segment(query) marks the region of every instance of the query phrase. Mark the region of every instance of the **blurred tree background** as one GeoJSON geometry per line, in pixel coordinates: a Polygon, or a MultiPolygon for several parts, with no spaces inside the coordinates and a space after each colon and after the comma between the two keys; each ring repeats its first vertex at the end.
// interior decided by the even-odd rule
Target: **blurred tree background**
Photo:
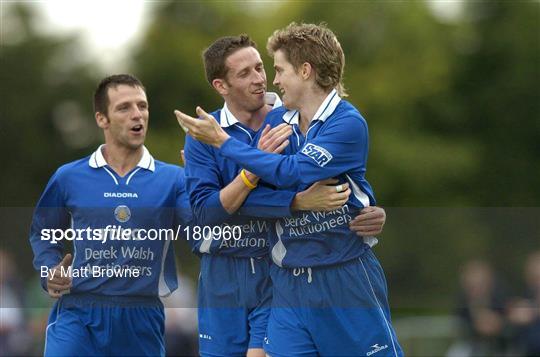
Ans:
{"type": "MultiPolygon", "coordinates": [[[[346,54],[345,82],[351,101],[360,109],[370,126],[370,154],[368,176],[380,205],[387,208],[388,222],[377,252],[388,275],[391,300],[397,314],[448,311],[452,307],[459,263],[471,257],[483,257],[493,261],[509,280],[520,279],[523,259],[528,251],[539,248],[540,156],[540,10],[538,1],[484,1],[464,2],[459,16],[445,18],[431,2],[349,1],[220,2],[160,1],[151,6],[149,27],[132,50],[130,63],[122,71],[136,74],[146,86],[152,114],[147,146],[159,160],[177,163],[184,138],[171,111],[176,108],[189,111],[199,104],[209,110],[222,106],[221,100],[205,80],[200,52],[219,36],[248,33],[255,39],[265,62],[270,90],[273,77],[272,61],[265,53],[266,40],[273,30],[292,22],[325,22],[338,36],[346,54]]],[[[77,37],[44,36],[34,26],[35,8],[30,4],[3,5],[0,78],[0,136],[4,161],[0,183],[2,220],[9,229],[2,232],[2,246],[15,254],[25,275],[32,276],[31,251],[27,241],[29,214],[51,174],[61,164],[92,153],[102,139],[93,119],[91,100],[95,84],[109,73],[80,55],[77,37]]],[[[180,242],[180,268],[196,278],[197,261],[180,242]]]]}

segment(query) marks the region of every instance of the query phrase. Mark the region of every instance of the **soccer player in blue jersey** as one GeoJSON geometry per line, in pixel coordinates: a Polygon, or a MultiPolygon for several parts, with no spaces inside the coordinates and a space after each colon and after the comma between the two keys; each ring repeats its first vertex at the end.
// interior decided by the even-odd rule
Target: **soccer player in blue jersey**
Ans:
{"type": "MultiPolygon", "coordinates": [[[[258,177],[245,170],[233,161],[222,156],[217,149],[188,137],[186,139],[186,181],[197,224],[206,225],[227,224],[242,227],[242,239],[231,242],[215,239],[204,239],[196,248],[202,255],[198,294],[199,300],[199,331],[200,351],[201,355],[224,356],[244,355],[253,356],[264,356],[263,341],[266,332],[271,296],[267,235],[269,221],[260,217],[273,218],[292,215],[291,211],[306,210],[331,210],[339,208],[347,201],[350,191],[348,184],[338,185],[332,180],[325,180],[303,189],[276,190],[273,186],[258,181],[258,177]]],[[[225,100],[223,108],[212,113],[223,130],[241,142],[251,144],[262,126],[265,117],[271,109],[281,106],[280,98],[274,93],[266,93],[266,77],[262,61],[254,43],[245,35],[219,38],[203,52],[203,57],[207,79],[212,86],[225,100]]],[[[278,153],[288,144],[291,127],[285,124],[271,130],[267,128],[258,145],[262,150],[278,153]]],[[[371,207],[369,211],[359,217],[357,230],[367,229],[372,234],[378,234],[384,222],[384,210],[371,207]]]]}
{"type": "Polygon", "coordinates": [[[31,229],[30,241],[34,254],[34,267],[41,272],[43,288],[54,298],[58,298],[52,310],[46,330],[44,355],[49,356],[102,355],[164,355],[164,309],[159,297],[168,295],[177,288],[177,281],[172,238],[191,218],[182,168],[155,160],[143,145],[148,128],[149,110],[144,87],[138,79],[130,75],[113,75],[102,80],[97,89],[94,98],[96,124],[104,131],[105,143],[89,156],[61,166],[50,179],[35,209],[31,229]],[[65,253],[65,240],[73,242],[73,255],[65,253]]]}
{"type": "Polygon", "coordinates": [[[278,187],[300,190],[319,180],[337,178],[340,184],[348,183],[353,191],[346,204],[332,212],[299,212],[291,217],[279,218],[272,227],[270,238],[272,260],[275,264],[270,271],[274,285],[272,309],[264,349],[272,356],[329,355],[383,355],[400,356],[402,352],[391,324],[384,273],[370,248],[377,242],[375,238],[369,236],[360,241],[347,225],[361,209],[375,204],[373,192],[365,177],[368,146],[367,123],[352,105],[341,98],[344,94],[342,83],[344,56],[340,45],[334,34],[326,26],[292,24],[284,29],[276,31],[268,42],[269,53],[273,56],[276,75],[274,82],[280,89],[283,96],[284,107],[275,109],[267,115],[266,122],[273,127],[285,122],[293,128],[294,133],[288,146],[281,155],[265,153],[230,136],[202,108],[197,108],[198,120],[177,111],[178,119],[192,137],[219,149],[219,153],[269,183],[278,187]]]}

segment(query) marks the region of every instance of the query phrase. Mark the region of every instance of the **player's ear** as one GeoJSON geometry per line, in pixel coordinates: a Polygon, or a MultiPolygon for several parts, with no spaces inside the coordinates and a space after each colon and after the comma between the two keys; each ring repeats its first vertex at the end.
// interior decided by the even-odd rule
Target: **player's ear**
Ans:
{"type": "Polygon", "coordinates": [[[313,74],[313,68],[310,63],[306,62],[304,62],[301,66],[299,71],[301,76],[304,80],[307,80],[313,74]]]}
{"type": "Polygon", "coordinates": [[[95,115],[96,122],[99,128],[100,127],[102,129],[106,129],[109,127],[110,121],[107,117],[107,116],[100,112],[96,112],[95,115]]]}
{"type": "Polygon", "coordinates": [[[220,95],[227,95],[228,93],[228,88],[229,88],[226,81],[222,79],[217,78],[212,81],[212,85],[220,95]]]}

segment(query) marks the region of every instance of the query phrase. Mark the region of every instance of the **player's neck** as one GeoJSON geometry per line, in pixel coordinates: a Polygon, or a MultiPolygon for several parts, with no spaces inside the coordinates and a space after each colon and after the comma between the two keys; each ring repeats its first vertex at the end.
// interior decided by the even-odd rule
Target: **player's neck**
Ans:
{"type": "Polygon", "coordinates": [[[301,102],[299,106],[300,118],[299,123],[300,129],[304,135],[305,135],[315,114],[328,95],[330,93],[317,88],[318,89],[310,89],[311,90],[306,90],[305,95],[303,95],[301,102]]]}
{"type": "Polygon", "coordinates": [[[264,105],[256,111],[252,112],[236,108],[233,104],[227,103],[228,107],[231,112],[238,120],[241,123],[245,126],[255,131],[259,130],[263,123],[267,113],[272,110],[269,105],[264,105]]]}
{"type": "Polygon", "coordinates": [[[103,146],[102,153],[109,167],[111,167],[119,176],[123,177],[134,168],[135,168],[141,159],[143,154],[143,146],[141,146],[136,149],[132,149],[110,143],[103,146]]]}

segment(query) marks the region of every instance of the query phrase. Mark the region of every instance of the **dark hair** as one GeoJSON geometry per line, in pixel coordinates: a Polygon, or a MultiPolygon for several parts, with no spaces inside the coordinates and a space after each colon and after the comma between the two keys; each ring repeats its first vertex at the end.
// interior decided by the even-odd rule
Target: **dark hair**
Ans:
{"type": "Polygon", "coordinates": [[[107,116],[107,109],[109,104],[108,89],[111,88],[115,88],[119,85],[127,85],[133,87],[139,87],[146,91],[141,81],[134,76],[129,74],[117,74],[106,77],[102,79],[95,91],[94,96],[94,101],[93,103],[95,112],[99,112],[107,116]]]}
{"type": "Polygon", "coordinates": [[[220,38],[203,51],[202,55],[207,79],[211,85],[213,80],[218,78],[225,79],[228,71],[228,69],[225,64],[227,57],[239,49],[250,47],[257,48],[255,43],[247,34],[242,34],[238,36],[229,36],[220,38]]]}

